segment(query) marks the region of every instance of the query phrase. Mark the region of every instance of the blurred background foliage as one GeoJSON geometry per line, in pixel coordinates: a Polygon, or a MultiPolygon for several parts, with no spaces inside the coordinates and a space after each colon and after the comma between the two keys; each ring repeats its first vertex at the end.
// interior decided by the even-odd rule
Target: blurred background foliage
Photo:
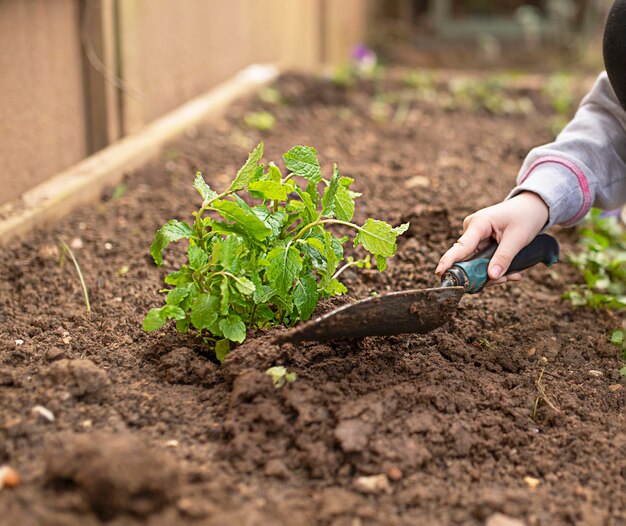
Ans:
{"type": "Polygon", "coordinates": [[[547,72],[564,68],[574,68],[592,71],[602,69],[601,39],[604,22],[613,0],[400,0],[386,1],[374,0],[371,5],[374,23],[370,28],[369,42],[378,50],[382,57],[392,61],[432,67],[518,67],[547,72]]]}

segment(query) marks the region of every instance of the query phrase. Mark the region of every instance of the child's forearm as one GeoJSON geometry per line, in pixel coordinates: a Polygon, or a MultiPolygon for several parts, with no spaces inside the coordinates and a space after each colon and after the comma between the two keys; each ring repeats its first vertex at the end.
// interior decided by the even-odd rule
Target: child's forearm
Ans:
{"type": "Polygon", "coordinates": [[[572,225],[579,221],[593,205],[607,209],[615,208],[626,202],[626,113],[619,103],[604,72],[596,82],[592,90],[583,101],[575,117],[553,143],[533,149],[526,159],[518,177],[518,186],[509,194],[510,198],[524,191],[534,192],[541,197],[548,206],[550,215],[546,228],[556,224],[572,225]]]}

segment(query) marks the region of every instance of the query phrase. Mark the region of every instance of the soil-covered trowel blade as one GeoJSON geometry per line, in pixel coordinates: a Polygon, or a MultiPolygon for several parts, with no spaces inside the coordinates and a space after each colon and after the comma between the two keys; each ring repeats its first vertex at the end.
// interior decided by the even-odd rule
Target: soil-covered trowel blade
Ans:
{"type": "Polygon", "coordinates": [[[279,344],[306,341],[324,341],[365,337],[411,333],[426,333],[446,323],[454,313],[464,292],[462,286],[395,292],[369,298],[339,308],[322,316],[279,334],[274,341],[279,344]]]}

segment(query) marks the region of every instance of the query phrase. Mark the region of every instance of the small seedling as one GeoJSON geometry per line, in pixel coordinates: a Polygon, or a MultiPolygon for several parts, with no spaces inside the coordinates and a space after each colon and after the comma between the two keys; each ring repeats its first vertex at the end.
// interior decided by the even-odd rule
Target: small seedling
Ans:
{"type": "Polygon", "coordinates": [[[61,241],[62,257],[60,264],[62,268],[64,264],[64,255],[68,254],[76,270],[84,297],[87,312],[91,312],[91,308],[88,290],[79,264],[72,251],[70,247],[63,241],[61,241]]]}
{"type": "Polygon", "coordinates": [[[178,331],[185,332],[195,329],[214,349],[219,360],[223,361],[232,343],[243,343],[249,328],[267,328],[282,324],[288,326],[311,317],[319,299],[343,294],[348,290],[338,278],[345,269],[354,266],[368,266],[371,254],[379,271],[386,270],[387,258],[396,254],[396,237],[407,231],[408,223],[395,228],[384,222],[370,218],[362,225],[354,224],[355,199],[362,195],[351,190],[353,179],[341,175],[335,164],[331,179],[323,179],[315,148],[296,146],[283,155],[287,176],[274,164],[259,164],[264,154],[261,142],[252,152],[227,189],[221,193],[214,192],[198,172],[194,184],[204,201],[191,224],[172,219],[156,233],[150,252],[157,265],[163,265],[163,253],[170,243],[185,239],[189,241],[186,263],[166,276],[165,283],[174,287],[160,291],[166,294],[164,306],[150,310],[144,321],[144,330],[151,331],[161,328],[169,318],[175,320],[178,331]],[[369,255],[361,259],[350,259],[342,266],[347,236],[336,236],[327,228],[336,225],[354,233],[354,247],[361,246],[369,255]],[[323,185],[323,193],[317,188],[323,185]]]}
{"type": "Polygon", "coordinates": [[[560,409],[557,404],[546,392],[545,387],[542,381],[545,370],[545,366],[541,372],[536,382],[536,386],[538,394],[535,401],[532,417],[533,421],[536,421],[537,413],[539,404],[542,399],[551,409],[552,409],[558,413],[560,409]]]}
{"type": "Polygon", "coordinates": [[[128,189],[128,184],[126,183],[121,183],[114,188],[111,198],[114,201],[119,199],[125,194],[128,189]]]}
{"type": "Polygon", "coordinates": [[[264,111],[259,111],[255,112],[250,112],[245,115],[244,120],[245,124],[250,128],[255,129],[259,131],[268,131],[274,128],[276,121],[275,117],[270,112],[264,111]]]}
{"type": "Polygon", "coordinates": [[[273,384],[276,389],[283,387],[287,383],[292,383],[296,381],[297,377],[296,372],[288,372],[284,366],[275,366],[267,369],[266,374],[270,376],[272,379],[273,384]]]}
{"type": "Polygon", "coordinates": [[[483,349],[487,351],[493,352],[497,352],[497,350],[493,344],[486,339],[481,337],[478,341],[479,346],[483,349]]]}

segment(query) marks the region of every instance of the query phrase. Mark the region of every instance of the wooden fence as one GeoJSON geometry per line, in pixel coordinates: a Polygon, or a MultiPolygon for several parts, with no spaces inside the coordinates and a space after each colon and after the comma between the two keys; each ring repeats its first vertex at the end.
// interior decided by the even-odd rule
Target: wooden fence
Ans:
{"type": "Polygon", "coordinates": [[[250,63],[273,63],[282,68],[317,69],[324,63],[337,63],[347,60],[351,47],[364,39],[368,0],[1,0],[0,5],[0,198],[0,203],[8,202],[58,172],[120,138],[139,130],[146,124],[222,81],[250,63]]]}

